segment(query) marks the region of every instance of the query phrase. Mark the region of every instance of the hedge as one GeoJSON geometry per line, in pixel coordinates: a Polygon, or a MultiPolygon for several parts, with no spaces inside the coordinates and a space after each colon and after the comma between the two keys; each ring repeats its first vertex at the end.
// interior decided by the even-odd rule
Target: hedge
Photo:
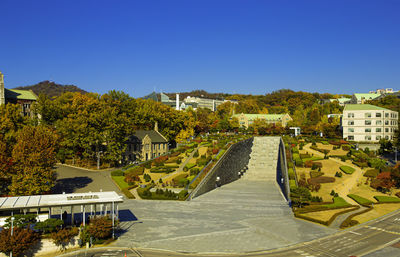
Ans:
{"type": "Polygon", "coordinates": [[[111,172],[111,176],[124,176],[124,172],[121,170],[116,170],[111,172]]]}
{"type": "Polygon", "coordinates": [[[368,163],[366,162],[353,162],[353,164],[361,168],[368,167],[368,163]]]}
{"type": "Polygon", "coordinates": [[[331,183],[335,182],[335,178],[331,177],[323,176],[318,176],[320,177],[316,177],[308,179],[308,183],[310,184],[319,183],[317,184],[326,183],[331,183]]]}
{"type": "Polygon", "coordinates": [[[226,150],[224,150],[224,149],[220,151],[215,158],[218,160],[220,159],[223,154],[224,154],[226,150]]]}
{"type": "Polygon", "coordinates": [[[353,194],[348,194],[347,196],[355,201],[359,204],[365,206],[371,205],[373,202],[367,199],[357,195],[353,194]]]}
{"type": "Polygon", "coordinates": [[[400,202],[400,198],[388,196],[374,196],[375,199],[380,203],[398,203],[400,202]]]}
{"type": "Polygon", "coordinates": [[[354,168],[347,166],[340,166],[340,171],[341,169],[344,173],[348,174],[352,174],[355,170],[354,168]]]}
{"type": "Polygon", "coordinates": [[[370,169],[366,171],[363,176],[368,177],[374,178],[379,174],[379,170],[375,169],[370,169]]]}
{"type": "Polygon", "coordinates": [[[184,168],[187,168],[185,169],[189,170],[197,165],[194,163],[189,163],[187,164],[186,164],[184,168]]]}

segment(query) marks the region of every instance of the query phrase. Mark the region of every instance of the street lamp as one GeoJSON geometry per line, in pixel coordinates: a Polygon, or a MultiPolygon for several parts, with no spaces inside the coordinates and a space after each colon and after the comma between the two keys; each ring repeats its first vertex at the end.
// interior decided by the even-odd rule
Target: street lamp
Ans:
{"type": "MultiPolygon", "coordinates": [[[[13,235],[13,226],[14,218],[12,215],[11,220],[11,239],[13,235]]],[[[11,257],[12,257],[12,251],[11,249],[10,256],[11,257]]]]}

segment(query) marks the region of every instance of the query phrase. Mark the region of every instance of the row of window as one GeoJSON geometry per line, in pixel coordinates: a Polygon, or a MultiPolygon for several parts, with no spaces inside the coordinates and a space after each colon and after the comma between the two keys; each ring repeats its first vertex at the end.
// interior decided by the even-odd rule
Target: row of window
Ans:
{"type": "MultiPolygon", "coordinates": [[[[366,140],[364,141],[371,141],[375,138],[373,136],[367,135],[366,135],[364,139],[366,140]]],[[[354,140],[354,136],[353,135],[349,135],[348,138],[348,140],[352,141],[354,140]]],[[[393,138],[393,136],[385,136],[384,138],[387,140],[392,140],[393,138]]],[[[376,140],[378,141],[382,139],[384,137],[380,136],[376,136],[375,139],[376,140]]]]}
{"type": "MultiPolygon", "coordinates": [[[[391,117],[390,118],[397,118],[397,114],[395,113],[390,113],[391,114],[387,113],[385,113],[385,117],[388,118],[390,117],[389,116],[391,117]]],[[[366,113],[364,114],[365,118],[370,118],[372,117],[372,113],[366,113]]],[[[375,117],[378,118],[382,117],[382,113],[377,112],[376,114],[375,112],[375,117]]],[[[348,118],[354,118],[354,113],[348,113],[348,118]]]]}
{"type": "MultiPolygon", "coordinates": [[[[397,125],[397,121],[395,120],[390,120],[392,121],[385,120],[385,125],[397,125]]],[[[372,121],[370,120],[365,120],[365,125],[372,125],[372,121]]],[[[378,125],[382,125],[382,120],[376,120],[375,124],[378,125]]],[[[348,121],[348,125],[354,125],[354,121],[353,120],[349,120],[351,121],[348,121]]]]}
{"type": "MultiPolygon", "coordinates": [[[[394,132],[394,129],[392,128],[385,128],[385,132],[387,133],[392,132],[394,132]]],[[[372,129],[370,128],[365,128],[365,132],[370,133],[372,132],[372,129]]],[[[375,132],[382,132],[382,128],[377,128],[376,127],[375,132]]],[[[353,131],[354,133],[354,128],[348,128],[348,132],[352,133],[353,131]]]]}

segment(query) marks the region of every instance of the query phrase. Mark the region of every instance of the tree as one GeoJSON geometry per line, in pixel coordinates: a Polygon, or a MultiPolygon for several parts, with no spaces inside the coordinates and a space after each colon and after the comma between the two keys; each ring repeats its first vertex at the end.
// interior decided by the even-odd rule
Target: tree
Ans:
{"type": "Polygon", "coordinates": [[[42,222],[37,222],[35,225],[35,229],[40,231],[44,233],[51,233],[57,230],[57,228],[61,228],[64,223],[62,219],[53,218],[49,218],[42,222]]]}
{"type": "Polygon", "coordinates": [[[79,234],[79,232],[78,228],[74,227],[70,229],[65,228],[51,234],[51,238],[54,244],[58,246],[63,250],[66,250],[66,247],[70,244],[72,239],[79,234]]]}
{"type": "Polygon", "coordinates": [[[112,229],[112,221],[110,218],[106,217],[98,217],[91,219],[90,223],[87,228],[87,229],[91,236],[92,236],[97,239],[105,239],[111,237],[112,229]]]}
{"type": "MultiPolygon", "coordinates": [[[[25,215],[21,214],[17,214],[13,216],[14,218],[13,225],[14,227],[23,228],[29,228],[30,224],[32,224],[36,223],[37,214],[27,214],[25,215]]],[[[4,228],[11,228],[11,218],[13,217],[8,217],[5,221],[5,223],[4,228]]]]}
{"type": "Polygon", "coordinates": [[[15,257],[25,252],[31,248],[40,238],[39,234],[30,229],[25,229],[17,227],[13,229],[13,234],[11,237],[11,229],[3,229],[0,233],[0,251],[8,255],[12,252],[15,257]]]}
{"type": "Polygon", "coordinates": [[[56,178],[56,174],[53,168],[56,162],[56,151],[58,147],[58,137],[52,130],[42,126],[34,127],[27,126],[17,133],[17,142],[12,152],[12,159],[15,161],[12,169],[12,183],[9,188],[12,195],[24,195],[41,194],[49,191],[54,186],[56,178]]]}

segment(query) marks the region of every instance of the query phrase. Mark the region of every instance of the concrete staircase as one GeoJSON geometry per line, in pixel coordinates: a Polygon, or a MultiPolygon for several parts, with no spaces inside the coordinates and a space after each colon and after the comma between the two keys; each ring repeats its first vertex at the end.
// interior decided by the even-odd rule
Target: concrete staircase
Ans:
{"type": "Polygon", "coordinates": [[[250,159],[248,165],[248,170],[244,174],[242,178],[243,180],[256,181],[276,181],[276,175],[278,156],[280,137],[255,137],[253,142],[252,151],[250,155],[250,159]]]}

